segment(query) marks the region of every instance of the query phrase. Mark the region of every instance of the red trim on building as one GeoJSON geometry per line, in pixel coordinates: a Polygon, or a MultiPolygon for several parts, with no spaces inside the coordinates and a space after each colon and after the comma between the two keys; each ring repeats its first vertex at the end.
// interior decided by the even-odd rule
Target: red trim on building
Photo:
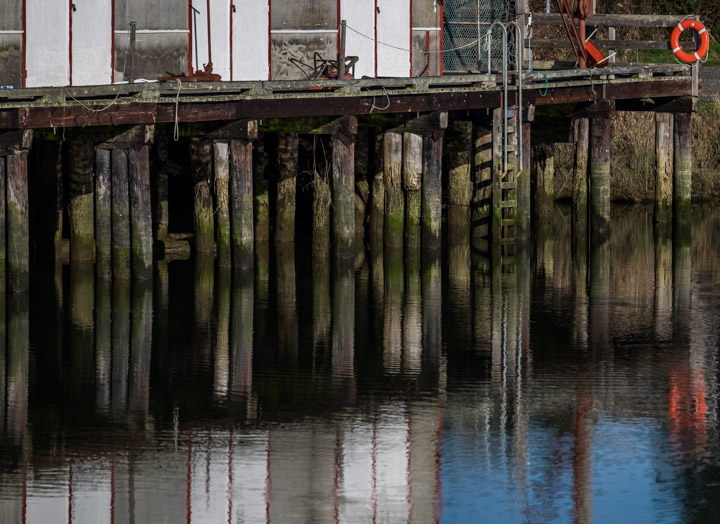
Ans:
{"type": "Polygon", "coordinates": [[[341,0],[337,0],[337,53],[340,54],[341,52],[341,26],[342,22],[341,7],[341,0]]]}
{"type": "Polygon", "coordinates": [[[69,85],[72,86],[73,84],[73,56],[72,52],[73,42],[73,11],[74,7],[73,0],[68,0],[69,12],[69,42],[68,46],[69,72],[69,85]]]}
{"type": "Polygon", "coordinates": [[[443,75],[444,49],[444,5],[442,1],[439,1],[439,25],[440,31],[438,36],[439,40],[439,52],[438,71],[439,77],[443,75]]]}
{"type": "Polygon", "coordinates": [[[430,76],[430,31],[426,29],[426,40],[425,44],[426,57],[426,61],[425,76],[430,76]]]}
{"type": "Polygon", "coordinates": [[[268,80],[272,80],[272,36],[271,32],[272,24],[272,0],[268,0],[268,80]]]}
{"type": "Polygon", "coordinates": [[[26,79],[27,75],[26,64],[27,29],[26,16],[26,0],[22,0],[22,61],[21,82],[22,88],[26,87],[26,79]]]}
{"type": "Polygon", "coordinates": [[[111,0],[111,84],[114,84],[115,80],[115,17],[115,0],[111,0]]]}

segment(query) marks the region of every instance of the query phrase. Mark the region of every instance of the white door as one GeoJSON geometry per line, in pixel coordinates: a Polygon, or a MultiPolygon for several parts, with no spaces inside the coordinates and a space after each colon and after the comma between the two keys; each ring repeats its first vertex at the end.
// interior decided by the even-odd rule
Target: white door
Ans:
{"type": "MultiPolygon", "coordinates": [[[[222,81],[230,80],[230,6],[231,0],[210,0],[210,27],[212,43],[211,51],[213,68],[213,73],[220,74],[222,81]]],[[[208,0],[192,0],[193,12],[192,18],[193,22],[192,44],[193,48],[193,67],[197,70],[203,70],[205,65],[209,63],[208,40],[208,0]]]]}
{"type": "Polygon", "coordinates": [[[269,55],[270,13],[269,0],[232,0],[234,8],[232,15],[232,80],[268,80],[270,72],[269,55]]]}
{"type": "Polygon", "coordinates": [[[112,0],[73,0],[74,9],[71,15],[72,19],[71,34],[72,47],[71,68],[71,79],[72,85],[89,85],[110,84],[112,80],[112,40],[113,36],[112,19],[112,12],[113,4],[112,0]]]}
{"type": "Polygon", "coordinates": [[[25,51],[26,71],[26,87],[59,86],[65,86],[69,84],[70,69],[69,64],[69,47],[70,5],[68,0],[26,0],[26,47],[25,51]]]}
{"type": "Polygon", "coordinates": [[[355,77],[359,79],[363,76],[374,77],[375,73],[375,1],[342,0],[340,17],[347,22],[346,41],[346,56],[357,56],[359,60],[355,67],[355,77]]]}
{"type": "Polygon", "coordinates": [[[377,57],[378,62],[377,67],[378,76],[403,77],[410,77],[411,57],[411,35],[410,31],[411,23],[411,3],[406,0],[377,0],[378,11],[377,16],[377,57]]]}

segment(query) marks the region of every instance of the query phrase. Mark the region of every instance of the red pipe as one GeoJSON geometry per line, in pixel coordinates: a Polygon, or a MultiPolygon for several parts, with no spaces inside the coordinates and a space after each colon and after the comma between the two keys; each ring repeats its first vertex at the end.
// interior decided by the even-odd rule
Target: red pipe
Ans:
{"type": "Polygon", "coordinates": [[[268,80],[272,80],[272,36],[271,32],[272,24],[272,0],[268,0],[268,80]]]}
{"type": "Polygon", "coordinates": [[[73,9],[74,7],[73,0],[69,0],[69,48],[68,52],[69,66],[69,85],[72,86],[73,84],[72,78],[73,64],[73,56],[72,52],[73,40],[72,36],[73,24],[73,9]]]}
{"type": "Polygon", "coordinates": [[[229,63],[230,71],[230,81],[234,80],[233,75],[233,19],[234,11],[235,7],[232,0],[231,0],[230,5],[230,15],[229,13],[230,26],[229,30],[230,34],[230,50],[229,48],[230,56],[230,65],[229,63]]]}
{"type": "Polygon", "coordinates": [[[413,0],[410,0],[409,5],[410,32],[409,45],[409,50],[410,72],[410,77],[414,76],[413,75],[413,0]]]}
{"type": "Polygon", "coordinates": [[[442,0],[439,3],[439,25],[440,31],[438,36],[439,40],[439,61],[438,70],[439,76],[443,76],[444,46],[444,6],[442,0]]]}
{"type": "Polygon", "coordinates": [[[28,0],[22,0],[22,30],[23,28],[22,37],[22,63],[21,84],[23,88],[26,87],[27,69],[26,71],[27,39],[26,1],[28,0]]]}
{"type": "Polygon", "coordinates": [[[111,84],[114,84],[115,80],[115,74],[114,76],[115,66],[115,0],[112,0],[111,3],[111,84]]]}
{"type": "Polygon", "coordinates": [[[188,0],[188,26],[189,30],[188,35],[188,47],[189,51],[188,56],[188,64],[189,68],[188,71],[188,75],[192,75],[194,72],[192,64],[193,56],[193,47],[192,43],[193,35],[193,28],[192,5],[192,0],[188,0]]]}
{"type": "Polygon", "coordinates": [[[378,6],[377,4],[378,0],[375,0],[374,23],[374,75],[377,79],[378,73],[378,33],[377,28],[378,16],[377,18],[378,10],[378,6]]]}
{"type": "Polygon", "coordinates": [[[207,14],[207,19],[208,41],[208,62],[207,67],[204,68],[208,71],[212,71],[212,55],[211,51],[212,47],[211,36],[211,19],[210,0],[207,0],[206,4],[207,14]]]}

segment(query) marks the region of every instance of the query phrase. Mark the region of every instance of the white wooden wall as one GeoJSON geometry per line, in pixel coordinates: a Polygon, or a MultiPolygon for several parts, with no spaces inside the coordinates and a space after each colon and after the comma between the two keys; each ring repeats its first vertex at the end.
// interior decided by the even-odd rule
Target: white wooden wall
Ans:
{"type": "Polygon", "coordinates": [[[341,18],[345,20],[348,26],[346,38],[346,56],[359,56],[355,71],[355,77],[360,78],[364,76],[375,77],[375,44],[374,40],[375,26],[375,1],[341,0],[341,18]]]}
{"type": "Polygon", "coordinates": [[[236,9],[232,14],[232,80],[267,80],[270,74],[269,53],[269,35],[270,13],[269,0],[233,0],[236,9]]]}
{"type": "Polygon", "coordinates": [[[410,77],[411,66],[410,39],[411,13],[410,2],[406,0],[377,0],[377,6],[379,10],[377,17],[377,54],[378,58],[377,71],[378,76],[410,77]],[[382,44],[388,44],[392,47],[382,44]]]}
{"type": "Polygon", "coordinates": [[[70,71],[69,58],[69,2],[65,0],[27,0],[26,7],[26,46],[25,55],[27,76],[26,87],[54,86],[65,86],[69,84],[70,71]]]}
{"type": "Polygon", "coordinates": [[[112,41],[113,37],[112,18],[112,0],[73,0],[76,10],[71,13],[72,19],[72,85],[91,85],[110,84],[112,80],[112,41]]]}
{"type": "MultiPolygon", "coordinates": [[[[210,0],[210,6],[213,72],[220,75],[223,81],[230,80],[230,10],[231,0],[210,0]]],[[[193,17],[192,51],[193,55],[193,69],[198,63],[198,69],[203,70],[204,65],[208,63],[207,2],[206,0],[192,0],[192,6],[200,12],[193,17]],[[198,52],[197,61],[195,59],[195,39],[197,35],[197,48],[198,52]]]]}

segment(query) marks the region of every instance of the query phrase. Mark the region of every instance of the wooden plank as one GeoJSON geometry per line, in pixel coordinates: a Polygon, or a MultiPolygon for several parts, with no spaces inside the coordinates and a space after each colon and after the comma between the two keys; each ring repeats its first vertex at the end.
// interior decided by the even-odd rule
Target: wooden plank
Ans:
{"type": "MultiPolygon", "coordinates": [[[[623,28],[631,27],[644,28],[657,28],[662,27],[666,28],[673,27],[683,20],[684,16],[678,15],[637,15],[597,14],[586,20],[587,26],[595,26],[623,28]]],[[[533,25],[540,26],[562,26],[562,21],[559,13],[535,13],[533,16],[533,25]]]]}

